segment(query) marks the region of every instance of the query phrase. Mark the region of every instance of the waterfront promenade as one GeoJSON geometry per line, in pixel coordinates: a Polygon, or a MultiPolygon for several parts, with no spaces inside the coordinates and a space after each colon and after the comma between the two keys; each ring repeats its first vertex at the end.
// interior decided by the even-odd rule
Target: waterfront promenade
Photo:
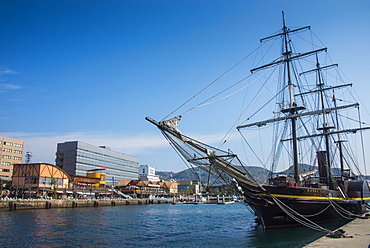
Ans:
{"type": "Polygon", "coordinates": [[[214,197],[203,198],[199,197],[183,197],[178,198],[151,197],[149,198],[119,198],[79,199],[75,198],[61,199],[55,199],[49,198],[45,199],[41,199],[27,198],[29,199],[14,198],[0,199],[0,210],[15,210],[38,209],[61,208],[72,208],[89,207],[110,206],[133,205],[161,204],[166,203],[178,204],[182,203],[195,204],[207,203],[222,204],[226,204],[235,202],[235,197],[226,196],[218,197],[220,196],[214,197]]]}
{"type": "Polygon", "coordinates": [[[311,243],[304,247],[309,248],[327,248],[331,247],[340,248],[358,248],[356,247],[366,248],[370,247],[370,219],[355,219],[340,228],[345,230],[344,235],[347,237],[337,238],[330,238],[325,236],[311,243]]]}
{"type": "Polygon", "coordinates": [[[64,208],[72,208],[89,207],[110,206],[133,205],[156,204],[169,203],[169,201],[160,200],[152,199],[113,199],[108,198],[104,199],[67,199],[63,200],[59,199],[18,199],[0,200],[0,210],[8,210],[12,211],[16,210],[37,209],[64,208]]]}

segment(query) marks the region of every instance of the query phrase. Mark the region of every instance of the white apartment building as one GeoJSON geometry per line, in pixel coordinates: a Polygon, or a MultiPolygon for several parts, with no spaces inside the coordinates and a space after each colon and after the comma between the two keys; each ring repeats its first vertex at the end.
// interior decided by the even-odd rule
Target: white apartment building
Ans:
{"type": "Polygon", "coordinates": [[[139,175],[138,179],[142,181],[151,181],[153,182],[160,181],[160,179],[158,175],[155,175],[155,168],[149,165],[140,165],[139,168],[139,175]]]}

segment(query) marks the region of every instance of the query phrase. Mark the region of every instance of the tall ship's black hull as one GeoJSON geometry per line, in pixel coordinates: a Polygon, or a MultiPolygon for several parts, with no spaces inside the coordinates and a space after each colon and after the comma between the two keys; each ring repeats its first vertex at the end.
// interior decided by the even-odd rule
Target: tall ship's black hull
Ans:
{"type": "Polygon", "coordinates": [[[300,221],[307,222],[307,220],[317,223],[346,218],[352,219],[355,216],[359,216],[366,213],[366,203],[370,201],[370,191],[366,181],[354,181],[353,191],[347,191],[346,194],[352,196],[344,198],[339,191],[314,188],[281,186],[275,186],[261,185],[267,191],[260,191],[257,189],[251,189],[251,187],[241,185],[244,192],[245,202],[251,207],[258,218],[257,221],[260,222],[265,229],[282,227],[300,225],[300,221]],[[291,212],[292,210],[298,214],[291,212]]]}
{"type": "MultiPolygon", "coordinates": [[[[342,217],[332,208],[327,208],[328,203],[324,203],[316,202],[308,200],[294,200],[290,201],[283,201],[287,206],[293,209],[298,212],[304,216],[313,216],[307,218],[315,223],[319,223],[336,219],[340,219],[342,217]]],[[[258,204],[252,203],[247,200],[246,201],[253,209],[258,216],[258,222],[261,222],[262,226],[266,229],[283,227],[294,226],[300,225],[300,223],[290,217],[283,212],[280,207],[276,206],[266,206],[258,204]]]]}

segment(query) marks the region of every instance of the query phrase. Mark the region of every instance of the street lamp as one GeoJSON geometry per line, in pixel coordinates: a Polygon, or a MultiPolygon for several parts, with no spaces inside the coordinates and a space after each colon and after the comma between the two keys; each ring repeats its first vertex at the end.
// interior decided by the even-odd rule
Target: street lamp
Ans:
{"type": "Polygon", "coordinates": [[[6,185],[1,183],[0,193],[0,197],[4,196],[3,195],[3,187],[6,187],[4,186],[6,185]]]}
{"type": "Polygon", "coordinates": [[[42,194],[42,198],[44,198],[45,182],[46,183],[47,182],[43,181],[42,194]]]}

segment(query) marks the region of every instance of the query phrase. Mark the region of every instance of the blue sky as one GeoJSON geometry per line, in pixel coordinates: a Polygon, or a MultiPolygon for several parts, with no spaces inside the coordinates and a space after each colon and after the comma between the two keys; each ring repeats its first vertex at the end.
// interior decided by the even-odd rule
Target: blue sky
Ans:
{"type": "MultiPolygon", "coordinates": [[[[138,157],[141,163],[155,166],[157,170],[178,171],[186,168],[155,127],[144,120],[147,115],[159,121],[220,75],[259,45],[259,39],[278,31],[281,26],[281,10],[285,11],[288,26],[296,27],[311,25],[315,33],[330,50],[331,55],[345,73],[359,88],[357,91],[364,101],[369,94],[370,48],[370,1],[220,1],[214,0],[190,1],[155,1],[129,0],[85,1],[78,0],[50,1],[22,1],[2,0],[0,4],[0,136],[25,140],[26,150],[33,153],[33,162],[45,162],[54,163],[57,142],[78,140],[95,145],[106,145],[117,151],[138,157]]],[[[187,128],[195,135],[209,141],[214,141],[227,131],[214,128],[211,124],[206,131],[197,133],[197,125],[207,122],[197,117],[187,128]]]]}

